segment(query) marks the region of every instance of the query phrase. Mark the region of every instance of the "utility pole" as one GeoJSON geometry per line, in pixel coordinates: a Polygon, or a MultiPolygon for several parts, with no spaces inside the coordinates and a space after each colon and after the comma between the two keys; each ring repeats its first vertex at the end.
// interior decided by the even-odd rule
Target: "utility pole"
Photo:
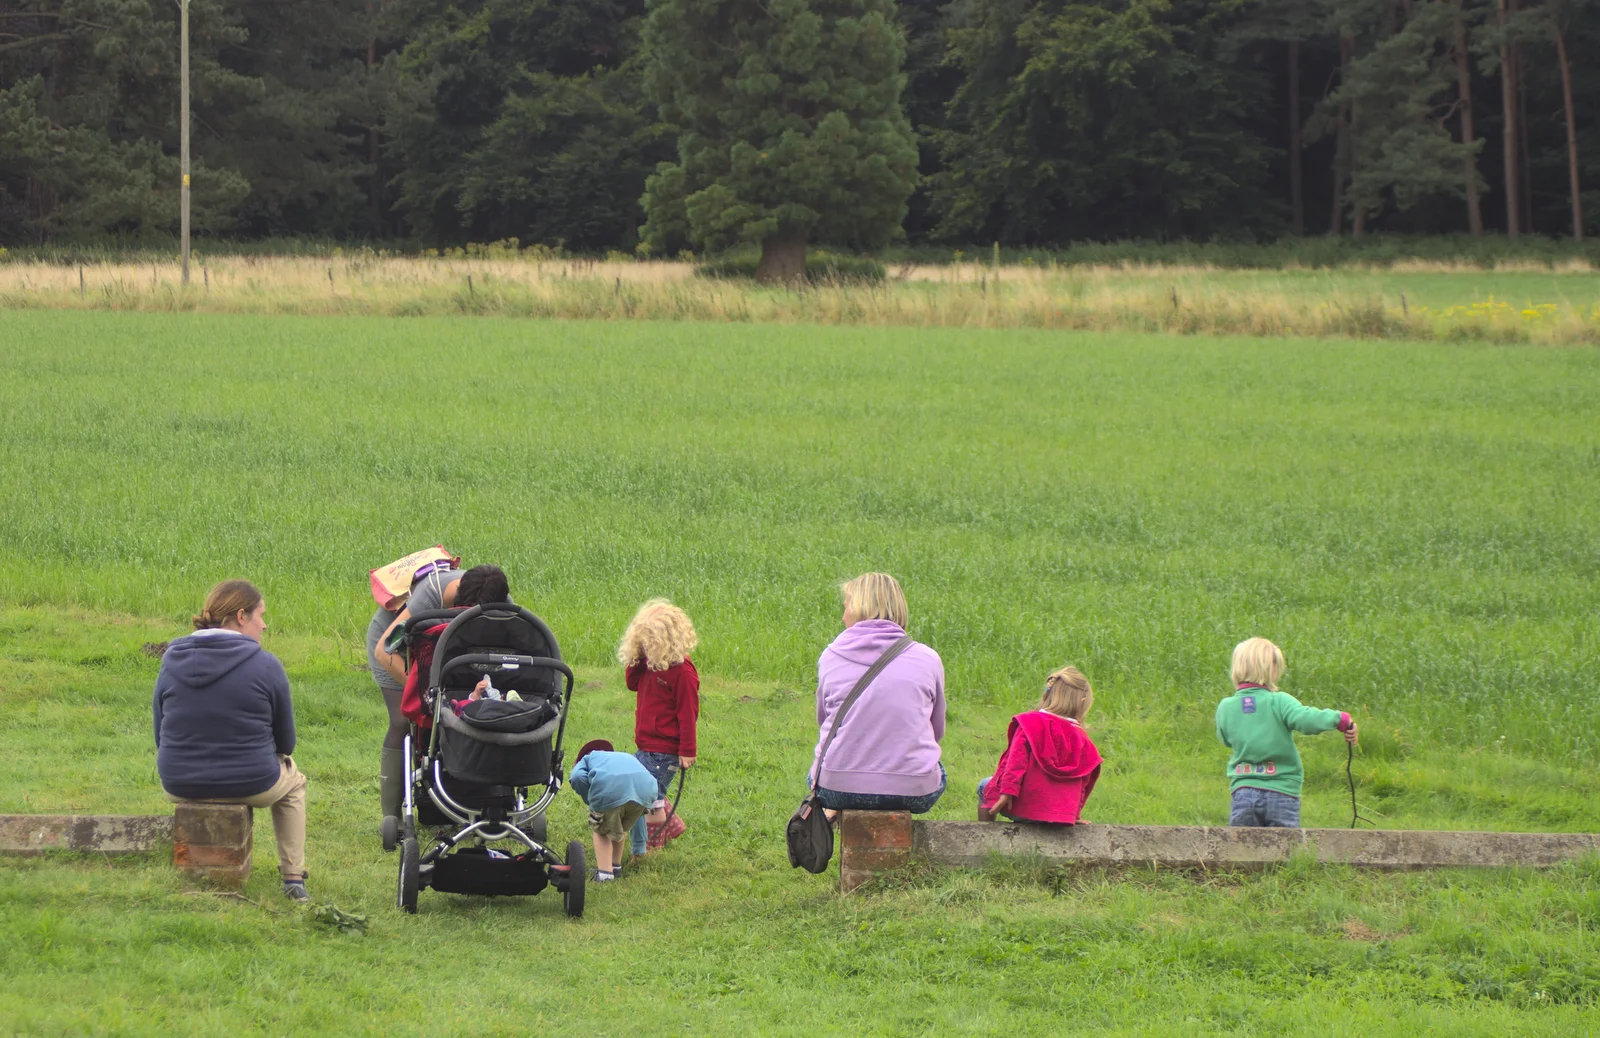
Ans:
{"type": "Polygon", "coordinates": [[[182,180],[180,210],[181,258],[181,285],[188,286],[190,279],[190,114],[189,87],[189,0],[179,0],[181,11],[180,130],[180,159],[182,180]]]}

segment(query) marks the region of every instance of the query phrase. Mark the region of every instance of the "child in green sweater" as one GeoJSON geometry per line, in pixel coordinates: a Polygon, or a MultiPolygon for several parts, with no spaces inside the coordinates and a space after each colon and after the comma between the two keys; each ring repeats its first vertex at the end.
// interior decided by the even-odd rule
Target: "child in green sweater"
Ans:
{"type": "Polygon", "coordinates": [[[1230,826],[1299,827],[1300,800],[1303,778],[1302,764],[1291,733],[1317,734],[1337,728],[1351,745],[1357,741],[1357,726],[1348,713],[1305,706],[1289,694],[1277,690],[1277,682],[1286,668],[1282,650],[1265,638],[1250,638],[1235,647],[1230,674],[1238,690],[1219,704],[1215,717],[1217,738],[1233,751],[1228,763],[1232,801],[1230,826]]]}

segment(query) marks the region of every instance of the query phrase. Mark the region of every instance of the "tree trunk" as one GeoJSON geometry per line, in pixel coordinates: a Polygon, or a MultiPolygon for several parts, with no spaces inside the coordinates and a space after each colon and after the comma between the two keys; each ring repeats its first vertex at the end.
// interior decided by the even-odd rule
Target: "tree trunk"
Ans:
{"type": "MultiPolygon", "coordinates": [[[[1329,229],[1329,234],[1340,235],[1342,228],[1342,217],[1344,201],[1344,183],[1348,173],[1353,143],[1351,139],[1351,106],[1348,101],[1341,104],[1337,129],[1333,184],[1333,203],[1329,229]]],[[[1341,88],[1351,59],[1354,41],[1352,37],[1340,35],[1340,82],[1341,88]]]]}
{"type": "MultiPolygon", "coordinates": [[[[1521,231],[1521,193],[1519,182],[1518,141],[1518,103],[1515,72],[1511,46],[1502,38],[1500,49],[1500,74],[1502,90],[1503,120],[1504,182],[1508,238],[1517,238],[1521,231]]],[[[1508,0],[1497,0],[1498,26],[1504,31],[1508,16],[1508,0]]],[[[1515,13],[1515,0],[1509,0],[1511,14],[1515,13]]]]}
{"type": "MultiPolygon", "coordinates": [[[[1458,13],[1455,28],[1454,47],[1458,81],[1458,94],[1461,140],[1464,145],[1470,145],[1476,141],[1471,99],[1470,60],[1465,20],[1462,10],[1463,0],[1454,0],[1458,13]]],[[[1463,169],[1469,230],[1473,236],[1482,236],[1484,230],[1481,201],[1479,196],[1478,173],[1475,156],[1469,153],[1463,159],[1463,169]]]]}
{"type": "MultiPolygon", "coordinates": [[[[1532,204],[1532,181],[1531,148],[1529,139],[1528,94],[1525,75],[1522,45],[1519,41],[1513,44],[1513,60],[1517,83],[1519,152],[1521,161],[1520,178],[1522,217],[1521,228],[1526,233],[1535,233],[1532,204]]],[[[1517,0],[1512,0],[1513,12],[1517,9],[1517,0]]]]}
{"type": "MultiPolygon", "coordinates": [[[[369,179],[368,201],[370,230],[375,239],[383,237],[383,220],[379,163],[380,153],[379,128],[375,125],[368,127],[368,140],[369,160],[372,170],[369,179]]],[[[366,67],[370,76],[377,63],[377,41],[372,37],[367,48],[366,67]]]]}
{"type": "Polygon", "coordinates": [[[761,256],[756,271],[756,278],[763,282],[794,282],[803,279],[805,274],[805,250],[808,238],[803,234],[780,234],[763,240],[761,256]]]}
{"type": "Polygon", "coordinates": [[[1564,40],[1564,33],[1559,25],[1554,25],[1554,31],[1562,82],[1567,138],[1569,181],[1574,239],[1581,242],[1583,238],[1583,221],[1580,188],[1579,161],[1576,136],[1575,118],[1569,61],[1564,40]]]}
{"type": "Polygon", "coordinates": [[[1302,236],[1305,230],[1302,164],[1299,40],[1290,40],[1288,44],[1289,129],[1290,143],[1289,149],[1293,227],[1296,236],[1302,236]]]}

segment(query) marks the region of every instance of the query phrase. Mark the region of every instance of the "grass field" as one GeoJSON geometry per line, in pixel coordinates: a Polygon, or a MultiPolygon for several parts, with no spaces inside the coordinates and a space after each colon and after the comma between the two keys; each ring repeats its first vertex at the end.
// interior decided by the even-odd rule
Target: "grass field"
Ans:
{"type": "Polygon", "coordinates": [[[1469,261],[1407,260],[1267,270],[1127,261],[1086,264],[1060,262],[891,264],[882,284],[824,283],[800,289],[698,278],[688,262],[597,261],[490,249],[471,254],[403,258],[364,251],[318,256],[216,255],[197,262],[187,289],[170,257],[109,256],[83,263],[37,260],[0,262],[0,308],[369,316],[447,315],[964,328],[1009,328],[1278,336],[1337,336],[1383,339],[1594,345],[1600,342],[1600,277],[1588,256],[1502,259],[1486,267],[1469,261]]]}
{"type": "MultiPolygon", "coordinates": [[[[1362,809],[1387,828],[1600,830],[1600,637],[1600,354],[1592,349],[937,329],[0,311],[0,711],[0,811],[160,811],[147,708],[157,663],[140,646],[176,636],[212,581],[246,575],[267,592],[270,647],[290,668],[311,792],[313,894],[372,920],[365,936],[328,931],[276,899],[264,818],[249,903],[199,893],[158,860],[0,861],[0,1032],[27,1033],[665,1033],[1252,1032],[1588,1034],[1600,995],[1600,862],[1527,872],[1374,875],[1301,863],[1255,876],[1065,873],[1022,861],[978,873],[914,872],[847,899],[783,862],[781,836],[813,739],[814,657],[837,630],[836,582],[867,568],[890,569],[907,585],[914,633],[944,656],[952,711],[944,755],[953,786],[932,817],[964,818],[1014,713],[1055,665],[1077,663],[1095,683],[1094,735],[1109,763],[1087,814],[1100,822],[1222,823],[1227,799],[1210,721],[1233,643],[1250,633],[1274,637],[1289,655],[1288,691],[1359,716],[1362,809]],[[630,706],[609,650],[639,600],[669,594],[697,618],[706,683],[702,756],[683,804],[690,834],[566,922],[554,897],[502,903],[427,893],[415,919],[392,911],[392,860],[376,848],[374,772],[383,711],[360,665],[368,567],[435,540],[509,570],[514,594],[547,618],[581,671],[572,737],[627,737],[630,706]]],[[[1348,825],[1342,742],[1306,739],[1306,825],[1348,825]]],[[[551,832],[582,837],[577,801],[562,795],[551,832]]]]}

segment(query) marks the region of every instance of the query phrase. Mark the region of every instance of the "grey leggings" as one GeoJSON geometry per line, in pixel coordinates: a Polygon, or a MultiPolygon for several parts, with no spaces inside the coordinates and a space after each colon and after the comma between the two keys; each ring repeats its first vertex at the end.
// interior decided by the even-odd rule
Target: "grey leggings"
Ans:
{"type": "Polygon", "coordinates": [[[389,717],[389,723],[383,743],[385,749],[398,749],[402,747],[404,739],[409,730],[409,723],[401,712],[401,703],[403,688],[395,684],[387,672],[383,672],[382,678],[378,678],[378,668],[374,667],[374,678],[382,695],[389,717]]]}

